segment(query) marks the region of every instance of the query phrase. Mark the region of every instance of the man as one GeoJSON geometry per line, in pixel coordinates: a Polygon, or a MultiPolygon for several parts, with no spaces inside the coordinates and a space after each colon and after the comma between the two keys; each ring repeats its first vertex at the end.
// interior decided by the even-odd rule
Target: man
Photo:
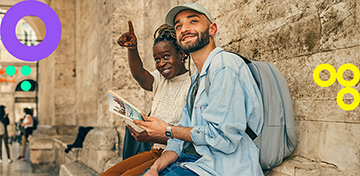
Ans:
{"type": "Polygon", "coordinates": [[[248,68],[241,58],[220,48],[215,46],[214,37],[217,31],[217,26],[213,21],[208,11],[198,4],[194,3],[174,7],[167,13],[166,23],[175,27],[177,41],[184,51],[190,53],[196,66],[197,70],[192,77],[192,81],[181,121],[177,126],[170,126],[165,122],[153,117],[144,117],[147,121],[133,121],[147,131],[150,136],[169,136],[168,144],[162,155],[144,175],[190,175],[245,175],[249,176],[258,175],[263,175],[259,161],[259,152],[255,144],[245,132],[247,122],[256,134],[260,133],[263,120],[261,97],[256,85],[248,68]],[[205,90],[207,80],[209,84],[209,89],[205,90]]]}

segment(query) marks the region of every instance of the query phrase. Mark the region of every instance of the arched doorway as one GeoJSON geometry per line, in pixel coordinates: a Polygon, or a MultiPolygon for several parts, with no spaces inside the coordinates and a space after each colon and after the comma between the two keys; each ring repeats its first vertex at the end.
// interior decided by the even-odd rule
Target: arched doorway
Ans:
{"type": "MultiPolygon", "coordinates": [[[[14,121],[16,122],[20,120],[23,116],[23,110],[24,108],[28,108],[32,110],[35,117],[36,115],[37,117],[37,106],[36,102],[37,102],[36,98],[37,82],[31,79],[24,79],[26,80],[19,81],[16,86],[15,88],[14,99],[14,121]],[[26,81],[30,82],[31,86],[31,88],[27,91],[22,90],[21,85],[21,84],[26,81]]],[[[14,134],[16,134],[15,128],[14,128],[14,134]]]]}

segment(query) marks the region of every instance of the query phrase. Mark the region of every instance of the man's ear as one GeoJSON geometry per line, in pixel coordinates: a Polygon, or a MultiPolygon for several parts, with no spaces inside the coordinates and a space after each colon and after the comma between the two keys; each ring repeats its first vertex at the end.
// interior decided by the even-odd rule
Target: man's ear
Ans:
{"type": "Polygon", "coordinates": [[[217,24],[216,23],[212,23],[211,25],[210,23],[209,30],[209,35],[213,38],[215,35],[217,31],[217,24]]]}

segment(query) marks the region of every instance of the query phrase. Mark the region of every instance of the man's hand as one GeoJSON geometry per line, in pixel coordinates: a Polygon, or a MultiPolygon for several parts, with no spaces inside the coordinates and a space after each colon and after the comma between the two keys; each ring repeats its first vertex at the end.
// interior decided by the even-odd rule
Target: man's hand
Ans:
{"type": "Polygon", "coordinates": [[[136,37],[134,33],[134,29],[131,21],[129,19],[128,23],[129,27],[129,32],[127,32],[121,35],[117,41],[117,43],[121,46],[125,47],[129,49],[135,49],[137,46],[137,41],[136,37]]]}
{"type": "Polygon", "coordinates": [[[157,171],[154,169],[150,168],[144,175],[145,176],[158,176],[159,175],[157,171]]]}
{"type": "Polygon", "coordinates": [[[144,131],[140,133],[135,130],[128,125],[127,126],[132,136],[139,142],[153,142],[152,137],[150,137],[146,131],[144,131]]]}
{"type": "Polygon", "coordinates": [[[143,129],[147,132],[149,136],[156,137],[165,137],[165,132],[168,125],[169,127],[169,124],[168,124],[164,121],[155,117],[149,117],[145,115],[143,115],[143,117],[145,121],[137,120],[132,121],[137,125],[143,129]]]}

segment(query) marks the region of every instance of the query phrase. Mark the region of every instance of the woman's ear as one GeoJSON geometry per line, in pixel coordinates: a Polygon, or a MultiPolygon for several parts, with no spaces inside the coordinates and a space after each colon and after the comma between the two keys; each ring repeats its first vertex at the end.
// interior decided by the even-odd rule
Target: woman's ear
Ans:
{"type": "Polygon", "coordinates": [[[184,51],[179,51],[179,55],[182,63],[186,62],[185,61],[186,55],[184,51]]]}

